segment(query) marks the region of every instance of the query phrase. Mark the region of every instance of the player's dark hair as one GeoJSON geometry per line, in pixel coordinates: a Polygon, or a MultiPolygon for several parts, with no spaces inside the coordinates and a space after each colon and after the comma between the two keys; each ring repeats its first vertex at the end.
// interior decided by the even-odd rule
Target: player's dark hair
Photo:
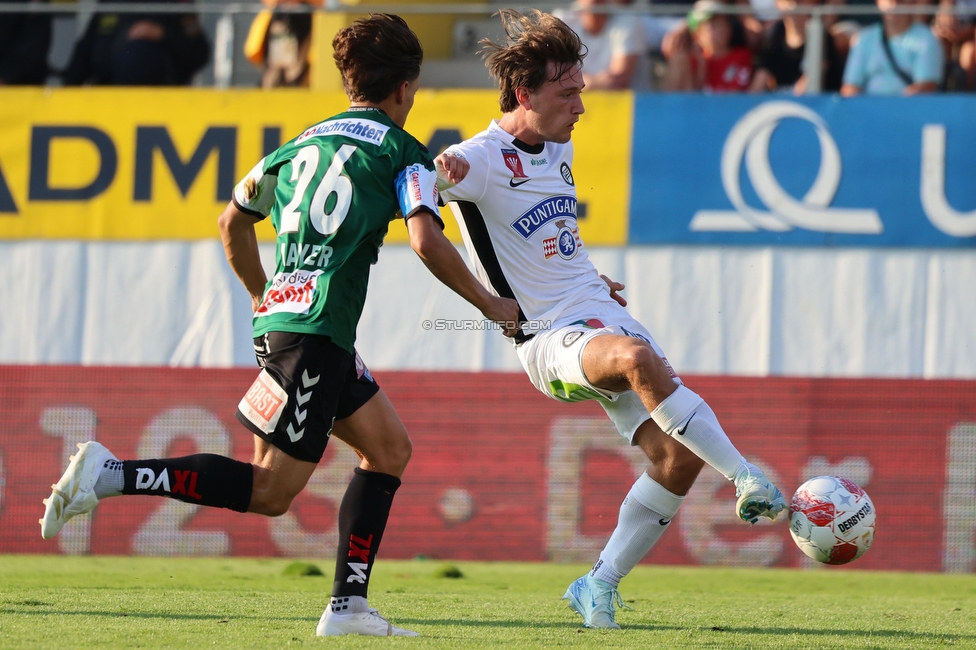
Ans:
{"type": "Polygon", "coordinates": [[[525,87],[533,93],[549,81],[556,81],[567,71],[582,64],[586,49],[576,32],[557,17],[532,9],[524,15],[512,9],[502,9],[496,15],[500,16],[507,40],[507,44],[498,44],[486,38],[479,42],[483,45],[481,52],[490,74],[500,87],[500,105],[503,112],[509,112],[519,107],[515,92],[518,87],[525,87]],[[550,62],[554,64],[554,72],[550,76],[548,68],[550,62]]]}
{"type": "Polygon", "coordinates": [[[401,17],[391,14],[377,13],[358,19],[349,26],[339,31],[333,39],[334,60],[341,74],[344,90],[351,101],[362,102],[380,102],[389,97],[400,83],[418,78],[423,58],[423,50],[418,38],[401,17]]]}

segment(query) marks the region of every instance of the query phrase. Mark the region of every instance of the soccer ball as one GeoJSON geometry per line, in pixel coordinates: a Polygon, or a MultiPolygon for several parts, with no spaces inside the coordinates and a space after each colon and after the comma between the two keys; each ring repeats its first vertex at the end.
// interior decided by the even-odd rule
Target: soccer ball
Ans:
{"type": "Polygon", "coordinates": [[[876,511],[871,500],[864,490],[848,479],[834,476],[818,476],[807,481],[798,488],[791,501],[789,512],[790,532],[796,544],[805,555],[819,562],[834,565],[846,564],[863,555],[870,547],[874,539],[876,511]]]}

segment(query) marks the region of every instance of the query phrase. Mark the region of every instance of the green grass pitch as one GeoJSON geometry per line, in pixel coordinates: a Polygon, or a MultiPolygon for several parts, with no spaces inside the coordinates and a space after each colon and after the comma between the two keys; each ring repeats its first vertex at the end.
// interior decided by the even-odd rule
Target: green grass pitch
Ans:
{"type": "Polygon", "coordinates": [[[560,598],[568,584],[588,568],[582,565],[495,563],[379,560],[374,570],[369,601],[396,624],[419,631],[420,638],[315,638],[313,629],[330,593],[332,562],[314,562],[325,575],[307,575],[283,559],[80,557],[0,555],[0,648],[277,648],[283,646],[345,648],[566,648],[791,648],[830,649],[976,647],[976,575],[956,575],[860,572],[825,568],[821,570],[735,569],[640,566],[623,581],[621,592],[630,609],[617,613],[622,631],[585,630],[560,598]]]}

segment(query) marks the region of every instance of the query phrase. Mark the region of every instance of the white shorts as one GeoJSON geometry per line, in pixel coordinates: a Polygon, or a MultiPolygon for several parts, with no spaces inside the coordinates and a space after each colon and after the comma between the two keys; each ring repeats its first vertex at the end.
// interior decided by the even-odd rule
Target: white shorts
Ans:
{"type": "Polygon", "coordinates": [[[635,391],[614,392],[594,386],[587,380],[582,367],[582,357],[585,345],[596,336],[609,334],[626,335],[646,341],[662,359],[676,381],[680,383],[662,351],[646,329],[623,308],[616,303],[600,303],[589,305],[586,317],[567,322],[561,318],[552,329],[537,333],[534,337],[517,347],[519,358],[533,385],[548,397],[561,401],[572,402],[594,399],[601,404],[621,435],[633,444],[633,436],[639,426],[651,417],[635,391]]]}

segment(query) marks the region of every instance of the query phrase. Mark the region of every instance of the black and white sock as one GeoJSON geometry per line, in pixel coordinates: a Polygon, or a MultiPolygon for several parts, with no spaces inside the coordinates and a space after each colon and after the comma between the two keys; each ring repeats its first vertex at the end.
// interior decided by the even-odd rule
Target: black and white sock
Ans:
{"type": "Polygon", "coordinates": [[[340,505],[338,516],[339,544],[337,551],[335,574],[332,596],[336,598],[355,596],[366,598],[371,571],[387,522],[395,493],[401,482],[399,478],[383,473],[367,471],[357,467],[340,505]]]}
{"type": "Polygon", "coordinates": [[[180,458],[122,461],[122,469],[124,480],[121,492],[126,495],[147,495],[162,496],[200,505],[225,508],[239,512],[247,512],[253,487],[253,468],[251,464],[214,454],[196,454],[180,458]]]}
{"type": "Polygon", "coordinates": [[[105,460],[105,462],[94,487],[95,496],[101,499],[108,497],[121,496],[124,483],[124,478],[121,461],[113,459],[105,460]]]}

